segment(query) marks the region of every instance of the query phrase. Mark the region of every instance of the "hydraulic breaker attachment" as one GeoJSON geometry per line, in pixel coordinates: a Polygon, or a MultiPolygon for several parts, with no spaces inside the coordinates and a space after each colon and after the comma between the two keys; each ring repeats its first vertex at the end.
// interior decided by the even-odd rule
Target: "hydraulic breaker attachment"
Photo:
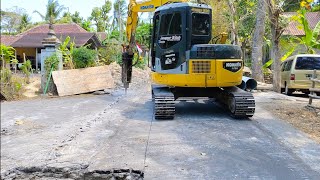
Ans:
{"type": "Polygon", "coordinates": [[[129,83],[131,83],[132,75],[132,64],[134,54],[130,55],[129,54],[128,52],[124,52],[122,55],[122,82],[124,86],[125,89],[129,88],[129,83]]]}

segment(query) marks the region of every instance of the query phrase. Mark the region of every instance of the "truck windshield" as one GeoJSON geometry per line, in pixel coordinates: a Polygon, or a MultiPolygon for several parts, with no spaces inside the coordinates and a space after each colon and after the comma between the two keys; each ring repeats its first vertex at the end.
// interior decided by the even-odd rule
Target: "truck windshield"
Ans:
{"type": "Polygon", "coordinates": [[[211,23],[209,14],[197,13],[192,13],[192,34],[195,35],[206,35],[206,36],[210,34],[210,23],[211,23]]]}
{"type": "Polygon", "coordinates": [[[295,69],[300,70],[312,70],[317,69],[315,70],[320,70],[320,57],[298,57],[296,63],[295,69]]]}

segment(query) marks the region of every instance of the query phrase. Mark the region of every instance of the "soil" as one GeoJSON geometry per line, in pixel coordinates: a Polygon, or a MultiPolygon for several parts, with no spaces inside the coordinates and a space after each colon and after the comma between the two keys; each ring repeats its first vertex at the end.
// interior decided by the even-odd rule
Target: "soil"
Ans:
{"type": "Polygon", "coordinates": [[[39,74],[33,74],[30,78],[30,83],[26,85],[24,89],[23,96],[26,98],[34,98],[39,96],[40,95],[41,83],[41,75],[39,74]]]}
{"type": "MultiPolygon", "coordinates": [[[[144,69],[133,67],[132,76],[132,81],[130,84],[130,88],[140,88],[140,85],[148,83],[149,84],[151,83],[150,78],[150,69],[146,67],[145,69],[144,69]]],[[[116,88],[121,88],[123,85],[121,79],[121,66],[115,62],[114,62],[110,64],[111,74],[113,76],[115,83],[116,88]]]]}
{"type": "Polygon", "coordinates": [[[269,91],[270,92],[256,93],[256,97],[261,97],[268,98],[268,102],[259,103],[263,108],[271,112],[280,119],[289,123],[298,129],[308,134],[311,138],[320,143],[320,100],[313,100],[312,105],[317,108],[311,108],[307,106],[309,101],[308,96],[301,93],[295,93],[291,96],[287,96],[283,94],[279,94],[269,91]]]}

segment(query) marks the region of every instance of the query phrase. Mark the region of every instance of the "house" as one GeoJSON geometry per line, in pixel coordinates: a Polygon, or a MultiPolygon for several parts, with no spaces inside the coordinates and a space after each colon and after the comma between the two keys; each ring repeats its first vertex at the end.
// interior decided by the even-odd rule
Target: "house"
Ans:
{"type": "MultiPolygon", "coordinates": [[[[289,35],[300,36],[304,36],[305,34],[304,30],[301,28],[299,28],[300,24],[299,22],[295,21],[290,21],[288,25],[285,29],[282,35],[289,35]]],[[[316,25],[320,20],[320,12],[307,12],[306,14],[306,18],[309,24],[309,27],[312,29],[314,29],[316,25]]],[[[288,18],[289,18],[297,14],[296,12],[284,12],[283,15],[288,18]]]]}
{"type": "MultiPolygon", "coordinates": [[[[285,29],[282,35],[283,37],[288,36],[292,36],[301,37],[305,36],[305,33],[299,22],[292,20],[291,20],[285,29]]],[[[312,29],[312,31],[320,20],[320,12],[307,12],[306,15],[306,19],[308,22],[310,29],[312,29]]],[[[298,45],[295,50],[292,54],[293,55],[299,54],[302,53],[306,53],[306,49],[305,46],[301,45],[298,45]]],[[[288,18],[289,18],[296,15],[298,13],[294,12],[284,12],[283,15],[288,18]]],[[[283,47],[285,46],[281,47],[281,54],[282,56],[286,54],[290,47],[283,47]]],[[[315,49],[316,53],[320,53],[320,50],[316,50],[315,49]]]]}
{"type": "MultiPolygon", "coordinates": [[[[24,57],[32,62],[32,67],[35,69],[39,69],[41,60],[41,49],[44,49],[42,42],[44,38],[48,37],[49,27],[48,23],[43,25],[40,25],[22,33],[15,36],[11,36],[1,35],[1,43],[2,43],[8,46],[12,46],[16,51],[16,56],[20,63],[23,63],[24,57]]],[[[95,49],[102,46],[101,42],[96,33],[92,33],[88,32],[77,24],[73,23],[71,24],[54,24],[53,29],[58,39],[62,42],[69,36],[71,39],[71,41],[74,41],[76,48],[84,45],[89,45],[90,48],[95,49]]]]}

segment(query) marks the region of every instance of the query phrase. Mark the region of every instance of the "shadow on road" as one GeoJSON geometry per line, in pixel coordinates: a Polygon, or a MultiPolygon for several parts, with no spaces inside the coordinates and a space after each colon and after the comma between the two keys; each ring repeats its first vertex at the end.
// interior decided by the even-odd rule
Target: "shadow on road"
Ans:
{"type": "MultiPolygon", "coordinates": [[[[223,107],[213,100],[197,100],[193,101],[176,101],[176,108],[175,119],[185,120],[190,119],[199,121],[206,120],[212,120],[210,121],[225,119],[230,120],[230,119],[238,121],[251,121],[251,119],[247,118],[234,119],[230,117],[230,114],[227,109],[223,107]],[[196,118],[201,115],[200,119],[196,118]]],[[[131,119],[143,121],[150,121],[153,117],[153,102],[150,100],[146,100],[143,104],[129,101],[124,103],[130,104],[131,109],[124,110],[122,113],[126,118],[131,119]],[[148,114],[148,116],[145,115],[148,114]]],[[[159,121],[173,121],[171,120],[156,120],[159,121]]]]}

